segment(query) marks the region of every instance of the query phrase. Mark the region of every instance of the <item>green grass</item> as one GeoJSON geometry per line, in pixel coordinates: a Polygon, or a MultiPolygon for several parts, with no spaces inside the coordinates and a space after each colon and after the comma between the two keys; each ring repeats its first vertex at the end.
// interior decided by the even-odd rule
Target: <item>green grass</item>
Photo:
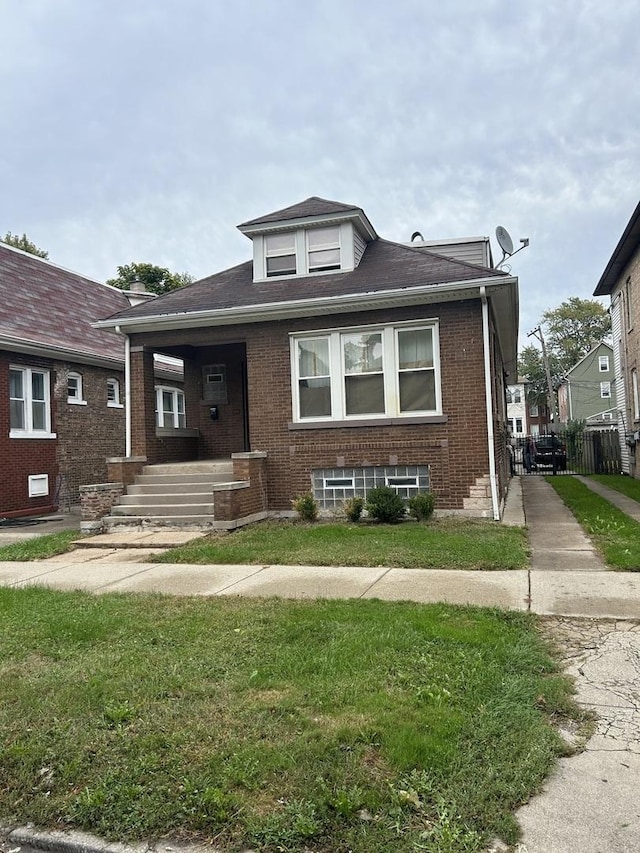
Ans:
{"type": "Polygon", "coordinates": [[[589,478],[601,484],[619,492],[634,500],[640,502],[640,480],[632,477],[620,475],[596,475],[589,475],[589,478]]]}
{"type": "Polygon", "coordinates": [[[16,543],[0,547],[0,561],[28,561],[48,558],[71,550],[71,543],[81,537],[78,531],[68,530],[57,533],[39,536],[16,543]]]}
{"type": "Polygon", "coordinates": [[[296,565],[384,566],[410,568],[440,568],[482,570],[516,569],[526,567],[528,561],[526,535],[524,529],[502,526],[494,522],[444,519],[423,524],[408,522],[398,525],[331,523],[267,522],[248,526],[232,533],[208,536],[153,558],[159,562],[206,564],[271,564],[296,565]]]}
{"type": "Polygon", "coordinates": [[[112,839],[199,838],[236,850],[376,853],[420,851],[431,853],[474,853],[495,833],[512,842],[518,835],[512,810],[538,788],[564,747],[549,718],[577,715],[567,680],[559,674],[528,614],[447,606],[373,601],[286,602],[281,600],[203,599],[73,593],[32,588],[0,590],[0,813],[3,822],[92,831],[112,839]]]}
{"type": "Polygon", "coordinates": [[[640,524],[571,476],[546,478],[575,516],[590,537],[608,565],[614,568],[632,571],[640,571],[640,524]]]}

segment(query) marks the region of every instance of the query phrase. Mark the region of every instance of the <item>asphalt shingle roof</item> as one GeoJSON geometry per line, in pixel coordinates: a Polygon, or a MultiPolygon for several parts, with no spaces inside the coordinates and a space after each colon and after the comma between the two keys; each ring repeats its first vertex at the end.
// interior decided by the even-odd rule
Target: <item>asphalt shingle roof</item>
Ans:
{"type": "Polygon", "coordinates": [[[121,311],[129,306],[128,298],[122,292],[57,266],[47,261],[0,243],[0,337],[14,338],[48,348],[60,348],[73,351],[82,362],[82,355],[124,360],[124,346],[122,337],[111,332],[92,328],[91,323],[121,311]]]}
{"type": "Polygon", "coordinates": [[[325,199],[316,196],[312,196],[302,202],[242,223],[239,228],[292,219],[315,216],[329,216],[333,214],[360,210],[359,206],[346,204],[325,199]]]}
{"type": "Polygon", "coordinates": [[[253,282],[253,263],[249,261],[205,278],[156,299],[123,311],[118,317],[126,318],[181,314],[257,305],[272,305],[291,300],[312,299],[353,294],[363,294],[403,288],[497,277],[505,273],[381,239],[369,243],[358,267],[351,272],[337,273],[253,282]]]}

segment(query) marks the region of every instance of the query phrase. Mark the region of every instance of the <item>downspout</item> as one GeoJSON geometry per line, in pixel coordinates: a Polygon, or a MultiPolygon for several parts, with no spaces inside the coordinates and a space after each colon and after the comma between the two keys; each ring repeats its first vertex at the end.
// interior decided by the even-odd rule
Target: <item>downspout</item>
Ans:
{"type": "Polygon", "coordinates": [[[482,311],[483,343],[484,349],[485,393],[485,400],[487,424],[489,470],[493,516],[494,520],[500,520],[500,515],[495,458],[495,441],[493,415],[493,405],[491,375],[489,317],[489,307],[485,286],[480,286],[480,292],[482,311]]]}
{"type": "Polygon", "coordinates": [[[116,333],[124,334],[125,340],[125,363],[124,367],[125,387],[125,457],[130,457],[132,445],[131,434],[131,382],[130,359],[130,338],[126,333],[122,333],[120,326],[115,326],[116,333]]]}

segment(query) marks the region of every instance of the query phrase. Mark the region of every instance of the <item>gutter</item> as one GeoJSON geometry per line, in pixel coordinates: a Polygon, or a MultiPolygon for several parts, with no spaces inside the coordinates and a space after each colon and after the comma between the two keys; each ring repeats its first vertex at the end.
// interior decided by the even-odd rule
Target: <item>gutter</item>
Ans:
{"type": "Polygon", "coordinates": [[[489,308],[485,286],[480,286],[480,294],[482,309],[482,320],[485,381],[485,399],[487,423],[489,470],[493,516],[494,520],[499,521],[500,517],[495,459],[495,440],[492,407],[492,395],[490,361],[489,308]]]}
{"type": "Polygon", "coordinates": [[[95,366],[122,369],[122,357],[101,356],[74,348],[45,344],[21,338],[4,335],[0,335],[0,349],[13,351],[18,353],[68,361],[95,366]]]}

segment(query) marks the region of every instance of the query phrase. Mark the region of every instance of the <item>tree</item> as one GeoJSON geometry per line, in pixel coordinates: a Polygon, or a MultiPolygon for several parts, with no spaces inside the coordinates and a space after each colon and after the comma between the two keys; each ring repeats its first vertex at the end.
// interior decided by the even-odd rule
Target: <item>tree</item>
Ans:
{"type": "Polygon", "coordinates": [[[39,248],[29,239],[25,233],[20,237],[9,232],[2,238],[2,242],[29,253],[44,259],[48,259],[48,252],[39,248]]]}
{"type": "Polygon", "coordinates": [[[566,372],[571,368],[596,345],[611,335],[611,319],[607,310],[596,300],[571,297],[556,308],[544,312],[542,322],[546,327],[545,337],[548,349],[558,358],[561,371],[566,372]]]}
{"type": "MultiPolygon", "coordinates": [[[[540,324],[543,330],[553,387],[557,387],[565,374],[598,343],[611,335],[611,321],[607,310],[596,300],[571,297],[556,308],[545,311],[540,324]]],[[[527,395],[530,402],[540,404],[547,401],[548,391],[545,369],[541,350],[530,344],[521,351],[518,363],[518,374],[527,378],[529,383],[527,395]]]]}
{"type": "Polygon", "coordinates": [[[184,286],[192,282],[194,277],[187,273],[173,273],[169,270],[149,263],[131,263],[117,267],[118,277],[107,280],[106,284],[125,290],[131,290],[133,282],[137,280],[143,283],[147,291],[158,295],[162,295],[184,286]]]}

